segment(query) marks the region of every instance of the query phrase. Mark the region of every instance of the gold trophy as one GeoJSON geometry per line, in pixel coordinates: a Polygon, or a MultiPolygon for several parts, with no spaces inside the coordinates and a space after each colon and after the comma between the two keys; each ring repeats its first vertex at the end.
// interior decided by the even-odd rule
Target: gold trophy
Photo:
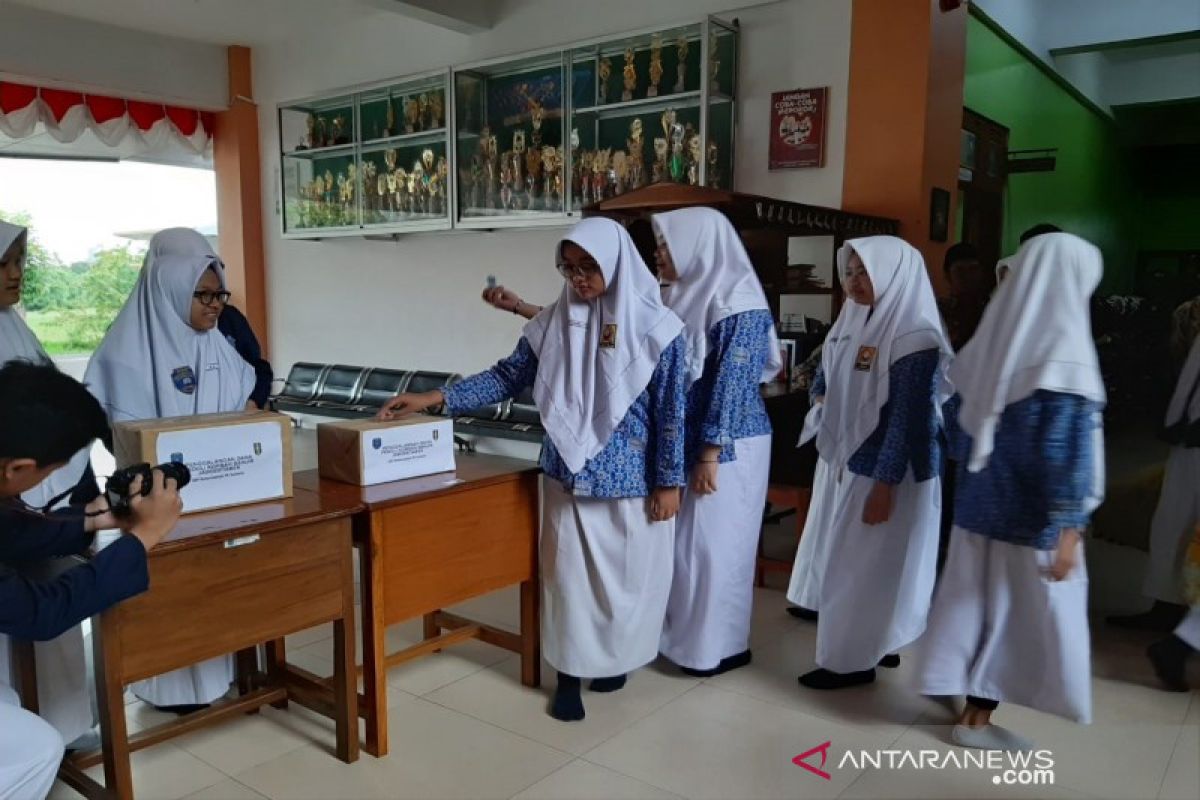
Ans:
{"type": "Polygon", "coordinates": [[[296,149],[309,149],[322,146],[317,140],[317,117],[311,113],[307,115],[306,122],[307,135],[306,138],[306,144],[296,149]]]}
{"type": "Polygon", "coordinates": [[[431,95],[430,103],[432,127],[437,128],[444,127],[444,95],[442,91],[438,90],[431,95]]]}
{"type": "Polygon", "coordinates": [[[598,67],[598,86],[599,104],[603,104],[607,102],[608,86],[608,82],[611,75],[612,64],[610,58],[604,57],[599,60],[598,67]]]}
{"type": "Polygon", "coordinates": [[[650,84],[647,90],[647,97],[656,97],[659,93],[658,85],[663,75],[662,56],[662,38],[660,34],[654,34],[651,41],[650,54],[649,78],[650,84]]]}
{"type": "Polygon", "coordinates": [[[418,98],[418,106],[419,130],[426,130],[433,126],[429,125],[430,120],[430,101],[427,93],[421,93],[418,98]]]}
{"type": "Polygon", "coordinates": [[[380,173],[377,178],[376,187],[376,192],[379,199],[378,202],[380,210],[385,209],[385,199],[390,188],[394,188],[394,177],[389,174],[380,173]]]}
{"type": "Polygon", "coordinates": [[[350,136],[347,130],[347,124],[346,119],[340,115],[334,118],[333,123],[333,136],[335,145],[342,145],[350,143],[350,136]]]}
{"type": "Polygon", "coordinates": [[[634,52],[631,47],[627,47],[624,54],[625,64],[623,69],[624,89],[621,100],[626,102],[633,99],[633,93],[637,84],[637,80],[636,69],[634,63],[634,52]]]}
{"type": "Polygon", "coordinates": [[[389,89],[386,102],[385,126],[381,136],[384,138],[388,138],[397,134],[395,108],[391,90],[389,89]]]}
{"type": "Polygon", "coordinates": [[[643,124],[641,118],[636,118],[630,122],[629,138],[627,140],[628,162],[628,184],[630,188],[638,188],[643,185],[644,173],[644,151],[643,124]]]}
{"type": "Polygon", "coordinates": [[[699,135],[695,133],[691,133],[687,141],[687,164],[686,173],[689,184],[695,186],[699,185],[699,175],[700,167],[704,154],[701,140],[699,135]]]}
{"type": "Polygon", "coordinates": [[[398,167],[392,175],[396,185],[393,202],[396,209],[403,213],[411,213],[411,205],[408,190],[408,176],[406,171],[402,167],[398,167]]]}
{"type": "Polygon", "coordinates": [[[686,37],[680,36],[676,44],[677,55],[678,59],[677,70],[677,80],[673,91],[680,94],[686,90],[686,72],[687,66],[686,61],[689,50],[689,45],[686,37]]]}
{"type": "Polygon", "coordinates": [[[623,151],[617,151],[613,153],[611,167],[609,173],[609,178],[610,188],[613,196],[623,194],[626,189],[628,178],[628,161],[627,154],[623,151]]]}
{"type": "Polygon", "coordinates": [[[418,119],[419,110],[417,100],[412,97],[405,97],[403,103],[405,122],[405,133],[410,134],[415,132],[418,119]]]}
{"type": "Polygon", "coordinates": [[[544,119],[545,110],[540,103],[531,100],[531,105],[530,112],[532,133],[531,138],[532,145],[535,149],[541,146],[542,134],[541,132],[544,119]]]}
{"type": "Polygon", "coordinates": [[[658,183],[662,182],[666,179],[667,171],[668,139],[663,137],[656,137],[653,142],[653,146],[655,157],[655,161],[652,167],[652,174],[651,179],[653,183],[658,183]]]}

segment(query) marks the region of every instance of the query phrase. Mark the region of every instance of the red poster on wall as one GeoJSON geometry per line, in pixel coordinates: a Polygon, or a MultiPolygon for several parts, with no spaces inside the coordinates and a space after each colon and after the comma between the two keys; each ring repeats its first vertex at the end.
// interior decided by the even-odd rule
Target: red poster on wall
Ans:
{"type": "Polygon", "coordinates": [[[771,121],[769,151],[769,169],[824,167],[826,126],[828,102],[828,87],[775,92],[771,98],[771,121]]]}

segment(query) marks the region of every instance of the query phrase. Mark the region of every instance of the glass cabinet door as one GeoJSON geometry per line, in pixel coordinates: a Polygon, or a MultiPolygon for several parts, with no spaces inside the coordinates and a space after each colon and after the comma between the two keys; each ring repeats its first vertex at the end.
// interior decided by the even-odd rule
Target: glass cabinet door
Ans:
{"type": "Polygon", "coordinates": [[[457,223],[467,227],[494,227],[500,224],[533,224],[564,215],[564,77],[562,53],[558,51],[548,55],[496,62],[454,71],[455,117],[455,142],[457,162],[457,223]]]}
{"type": "Polygon", "coordinates": [[[282,208],[284,232],[322,231],[357,228],[360,223],[356,186],[357,181],[355,108],[353,96],[348,95],[282,107],[279,111],[279,126],[282,157],[282,208]]]}

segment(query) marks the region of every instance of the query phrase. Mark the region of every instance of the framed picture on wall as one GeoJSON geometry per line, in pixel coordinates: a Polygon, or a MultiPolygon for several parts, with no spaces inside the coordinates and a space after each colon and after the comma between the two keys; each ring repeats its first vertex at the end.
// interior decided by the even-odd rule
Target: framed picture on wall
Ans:
{"type": "Polygon", "coordinates": [[[774,92],[771,97],[769,140],[769,170],[781,169],[823,167],[825,162],[825,145],[829,87],[774,92]]]}

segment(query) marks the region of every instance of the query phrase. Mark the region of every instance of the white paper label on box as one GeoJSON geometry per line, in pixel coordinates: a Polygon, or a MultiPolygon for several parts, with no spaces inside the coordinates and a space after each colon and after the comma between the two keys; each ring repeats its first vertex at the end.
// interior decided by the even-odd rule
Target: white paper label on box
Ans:
{"type": "Polygon", "coordinates": [[[281,496],[284,492],[282,438],[279,423],[271,422],[167,432],[160,434],[155,445],[158,462],[179,461],[190,467],[191,481],[181,493],[185,510],[189,511],[254,502],[281,496]]]}
{"type": "Polygon", "coordinates": [[[368,485],[453,470],[455,466],[453,448],[453,430],[450,422],[429,425],[405,426],[367,431],[362,433],[363,471],[364,482],[368,485]]]}

